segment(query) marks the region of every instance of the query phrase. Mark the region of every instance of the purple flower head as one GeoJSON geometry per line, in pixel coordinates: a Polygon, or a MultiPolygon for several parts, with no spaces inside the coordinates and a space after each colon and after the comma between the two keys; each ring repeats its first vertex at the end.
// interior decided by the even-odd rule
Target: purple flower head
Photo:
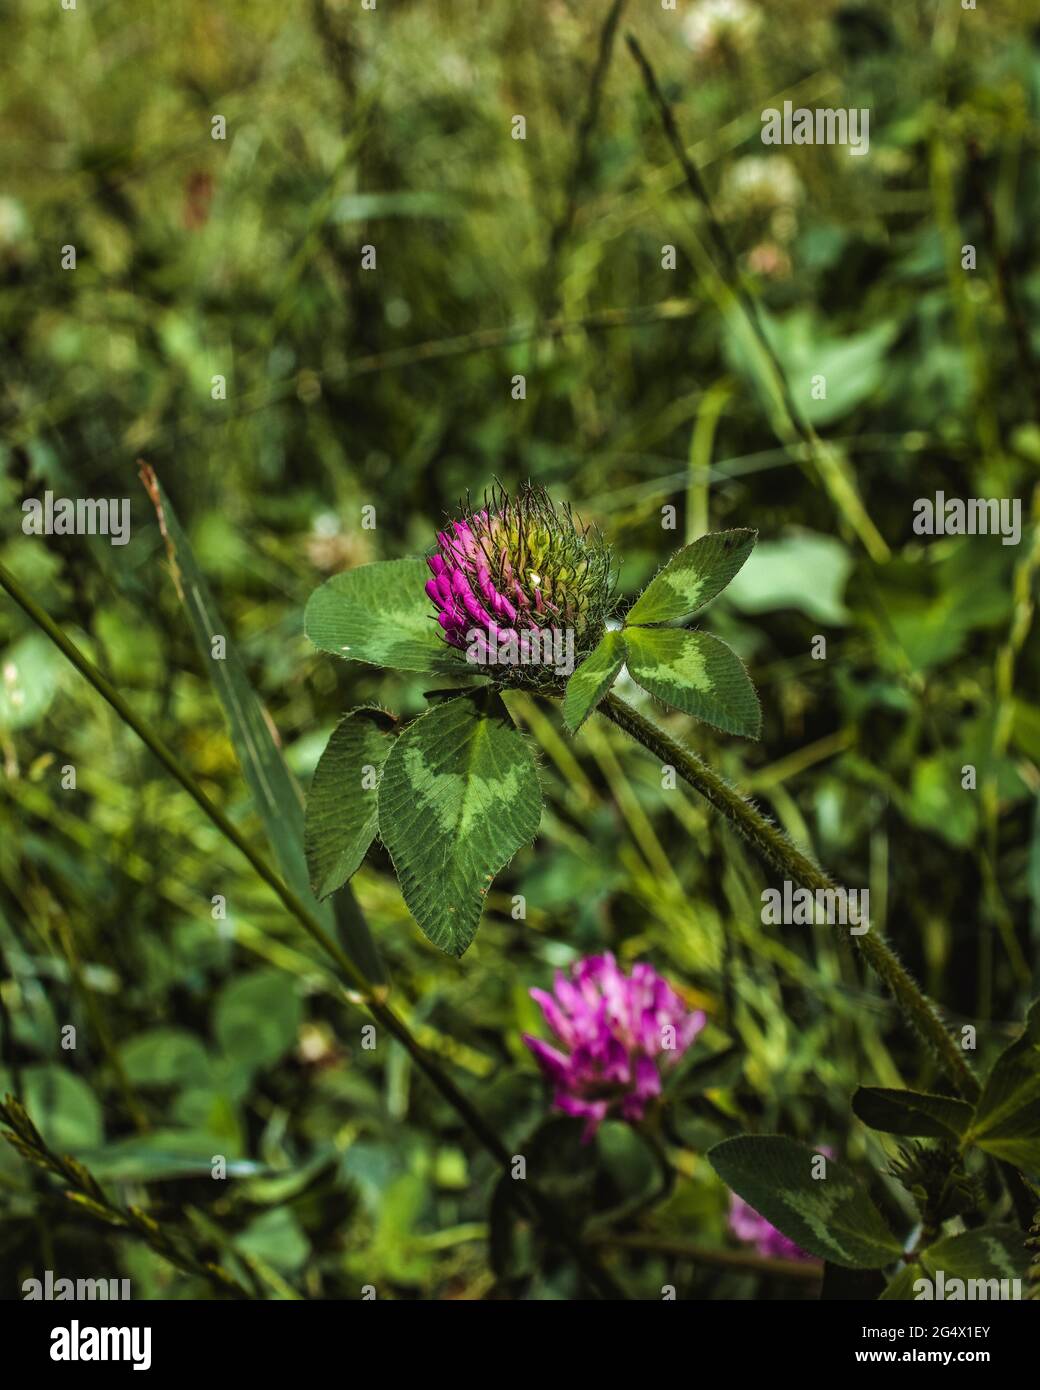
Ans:
{"type": "Polygon", "coordinates": [[[753,1245],[758,1253],[765,1257],[811,1262],[814,1258],[776,1228],[735,1193],[730,1193],[729,1228],[739,1240],[753,1245]]]}
{"type": "MultiPolygon", "coordinates": [[[[447,643],[469,651],[477,662],[492,659],[512,641],[532,649],[532,635],[570,632],[578,661],[594,647],[602,633],[616,578],[610,549],[591,528],[582,526],[568,508],[557,508],[543,489],[527,484],[513,498],[496,486],[480,511],[465,507],[463,516],[438,533],[438,549],[427,561],[433,577],[425,584],[447,643]]],[[[524,661],[524,676],[528,682],[536,679],[524,661]]]]}
{"type": "Polygon", "coordinates": [[[623,974],[612,954],[585,958],[571,967],[570,978],[557,971],[552,995],[540,989],[530,989],[563,1050],[526,1034],[523,1038],[544,1073],[555,1084],[554,1106],[566,1114],[586,1118],[582,1142],[590,1142],[603,1119],[612,1114],[630,1122],[642,1119],[648,1103],[662,1091],[658,1057],[672,1064],[686,1051],[706,1023],[703,1011],[691,1012],[668,983],[647,964],[635,964],[630,975],[623,974]]]}

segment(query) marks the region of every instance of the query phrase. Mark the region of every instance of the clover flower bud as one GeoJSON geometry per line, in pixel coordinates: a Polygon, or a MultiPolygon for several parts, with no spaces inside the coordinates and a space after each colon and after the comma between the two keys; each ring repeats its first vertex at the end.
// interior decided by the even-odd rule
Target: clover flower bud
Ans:
{"type": "Polygon", "coordinates": [[[500,667],[499,678],[511,684],[546,684],[560,674],[561,652],[569,653],[569,670],[593,649],[602,634],[612,600],[616,579],[611,550],[594,530],[581,524],[567,507],[557,508],[543,488],[526,485],[513,497],[496,487],[478,511],[466,506],[462,516],[438,534],[438,549],[427,561],[433,577],[425,584],[447,643],[466,651],[469,661],[500,667]]]}

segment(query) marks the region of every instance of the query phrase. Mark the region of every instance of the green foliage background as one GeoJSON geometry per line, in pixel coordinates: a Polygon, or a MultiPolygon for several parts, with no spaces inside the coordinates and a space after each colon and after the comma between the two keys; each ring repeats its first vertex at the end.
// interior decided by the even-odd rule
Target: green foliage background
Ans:
{"type": "MultiPolygon", "coordinates": [[[[842,882],[870,888],[871,916],[954,1022],[975,1025],[983,1064],[1008,1044],[1036,992],[1040,913],[1040,687],[1033,612],[1037,567],[1038,390],[1040,29],[1026,0],[913,0],[867,5],[820,0],[748,5],[761,22],[695,51],[682,32],[697,4],[629,3],[623,18],[645,48],[761,310],[795,398],[855,487],[837,491],[784,431],[692,200],[619,33],[583,159],[578,148],[607,4],[381,0],[375,13],[339,0],[284,7],[186,0],[171,6],[11,2],[0,134],[9,155],[0,205],[0,557],[152,724],[258,847],[265,837],[174,586],[136,459],[153,464],[180,517],[234,642],[304,785],[341,713],[367,703],[418,714],[428,680],[332,662],[304,642],[301,613],[312,589],[342,568],[420,553],[460,494],[532,477],[600,526],[623,558],[621,593],[630,599],[676,546],[710,528],[757,526],[761,543],[708,618],[748,665],[763,702],[764,737],[755,745],[670,714],[665,722],[753,795],[842,882]],[[783,103],[870,108],[870,152],[760,144],[760,110],[783,103]],[[913,500],[935,494],[1022,498],[1023,540],[915,537],[913,500]],[[22,535],[22,499],[55,495],[132,498],[132,541],[22,535]],[[361,246],[377,247],[377,269],[361,271],[361,246]]],[[[504,1239],[492,1164],[388,1036],[370,1050],[311,945],[238,855],[54,649],[7,601],[0,605],[0,1030],[4,1088],[17,1089],[48,1140],[273,1296],[394,1297],[575,1296],[574,1266],[550,1252],[524,1285],[502,1275],[531,1267],[513,1246],[489,1266],[488,1234],[504,1239]],[[229,1181],[209,1178],[214,1153],[229,1156],[229,1181]]],[[[493,886],[478,939],[461,962],[437,953],[414,927],[380,848],[354,879],[405,1019],[517,1152],[548,1105],[520,1032],[542,1030],[527,990],[587,952],[649,960],[710,1017],[699,1053],[738,1049],[706,1098],[676,1115],[674,1191],[640,1215],[604,1215],[654,1197],[655,1174],[621,1127],[605,1128],[596,1175],[582,1170],[568,1122],[535,1145],[548,1188],[597,1208],[615,1269],[639,1296],[788,1297],[806,1285],[660,1249],[663,1237],[728,1251],[725,1189],[702,1156],[709,1143],[747,1129],[830,1146],[860,1170],[883,1171],[888,1143],[851,1115],[856,1085],[935,1089],[936,1074],[849,951],[825,930],[761,926],[762,871],[735,837],[598,717],[571,742],[555,709],[512,693],[509,709],[537,746],[547,802],[539,837],[493,886]]],[[[0,1151],[0,1268],[4,1298],[41,1273],[130,1276],[136,1297],[208,1297],[211,1287],[62,1205],[51,1182],[0,1151]]],[[[873,1198],[905,1230],[912,1212],[894,1182],[875,1179],[873,1198]]]]}

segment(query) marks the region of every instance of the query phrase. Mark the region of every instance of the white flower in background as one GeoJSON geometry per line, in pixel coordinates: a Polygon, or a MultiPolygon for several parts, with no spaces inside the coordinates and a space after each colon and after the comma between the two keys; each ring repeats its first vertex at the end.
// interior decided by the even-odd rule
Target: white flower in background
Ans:
{"type": "Polygon", "coordinates": [[[745,0],[700,0],[682,20],[681,33],[686,44],[700,57],[707,57],[725,42],[739,47],[751,40],[759,27],[762,17],[761,12],[745,0]]]}
{"type": "Polygon", "coordinates": [[[24,240],[28,232],[28,221],[22,204],[12,197],[2,196],[0,200],[0,249],[12,248],[24,240]]]}
{"type": "Polygon", "coordinates": [[[475,72],[473,67],[461,53],[453,51],[441,55],[438,65],[441,74],[448,86],[463,89],[471,89],[475,82],[475,72]]]}
{"type": "Polygon", "coordinates": [[[726,220],[765,217],[771,237],[781,243],[790,241],[798,231],[797,209],[804,197],[804,186],[792,162],[782,155],[771,156],[752,155],[736,161],[724,175],[720,198],[721,211],[726,220]]]}
{"type": "Polygon", "coordinates": [[[752,272],[773,279],[786,279],[792,272],[792,263],[784,245],[793,241],[798,229],[798,208],[804,197],[804,186],[792,162],[783,156],[753,155],[736,161],[725,173],[720,191],[719,206],[724,220],[748,222],[759,240],[747,255],[747,265],[752,272]]]}
{"type": "Polygon", "coordinates": [[[748,210],[769,211],[778,208],[792,208],[802,201],[804,190],[802,181],[791,161],[782,155],[751,155],[738,160],[727,169],[724,177],[722,195],[728,211],[733,215],[748,210]]]}

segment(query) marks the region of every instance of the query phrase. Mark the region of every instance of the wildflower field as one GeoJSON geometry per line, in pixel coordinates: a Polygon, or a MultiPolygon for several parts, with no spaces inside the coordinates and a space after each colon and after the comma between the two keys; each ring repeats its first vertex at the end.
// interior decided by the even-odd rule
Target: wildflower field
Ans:
{"type": "Polygon", "coordinates": [[[0,1099],[0,1298],[52,1299],[59,1280],[127,1281],[133,1300],[892,1301],[1040,1294],[1040,644],[1035,610],[1040,562],[1040,17],[1027,0],[454,0],[309,0],[297,5],[9,0],[0,122],[0,1099]]]}

